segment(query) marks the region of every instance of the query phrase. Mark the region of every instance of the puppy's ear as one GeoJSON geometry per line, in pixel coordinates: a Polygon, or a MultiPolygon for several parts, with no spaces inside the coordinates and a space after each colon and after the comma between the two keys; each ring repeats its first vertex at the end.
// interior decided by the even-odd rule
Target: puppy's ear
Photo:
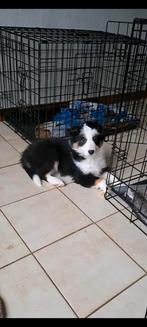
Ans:
{"type": "Polygon", "coordinates": [[[79,135],[80,131],[80,127],[70,127],[72,128],[68,129],[67,134],[68,132],[68,136],[70,136],[72,138],[77,137],[79,135]]]}
{"type": "Polygon", "coordinates": [[[100,147],[102,145],[105,140],[105,134],[103,133],[102,132],[99,136],[100,147]]]}
{"type": "Polygon", "coordinates": [[[101,135],[103,132],[103,128],[98,122],[94,121],[87,121],[85,122],[87,126],[93,129],[96,129],[101,135]]]}
{"type": "Polygon", "coordinates": [[[103,143],[103,142],[105,139],[105,135],[103,134],[97,134],[95,135],[94,135],[93,139],[95,143],[98,147],[101,147],[103,143]]]}
{"type": "Polygon", "coordinates": [[[104,128],[102,127],[103,126],[97,123],[97,129],[100,134],[104,136],[104,128]]]}

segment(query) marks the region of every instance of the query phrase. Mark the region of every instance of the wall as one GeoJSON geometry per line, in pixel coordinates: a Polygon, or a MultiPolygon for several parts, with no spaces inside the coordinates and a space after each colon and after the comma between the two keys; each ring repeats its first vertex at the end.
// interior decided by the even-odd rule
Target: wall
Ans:
{"type": "Polygon", "coordinates": [[[44,27],[67,28],[92,29],[95,30],[105,30],[107,20],[115,20],[132,21],[136,17],[147,18],[147,9],[0,9],[0,25],[19,26],[33,26],[44,27]]]}

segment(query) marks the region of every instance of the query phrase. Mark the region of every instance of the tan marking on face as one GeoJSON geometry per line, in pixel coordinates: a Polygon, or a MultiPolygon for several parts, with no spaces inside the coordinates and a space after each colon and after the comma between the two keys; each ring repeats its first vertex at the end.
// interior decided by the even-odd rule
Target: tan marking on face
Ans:
{"type": "Polygon", "coordinates": [[[76,150],[77,148],[78,150],[79,146],[78,142],[77,142],[73,143],[73,144],[72,148],[76,150]]]}

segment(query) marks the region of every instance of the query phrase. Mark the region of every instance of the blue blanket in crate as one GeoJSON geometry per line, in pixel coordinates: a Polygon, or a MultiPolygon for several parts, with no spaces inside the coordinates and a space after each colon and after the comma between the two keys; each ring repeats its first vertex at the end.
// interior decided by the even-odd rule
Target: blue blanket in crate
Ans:
{"type": "Polygon", "coordinates": [[[126,111],[122,107],[120,112],[118,107],[114,105],[106,105],[102,103],[95,103],[77,100],[69,102],[69,107],[61,107],[58,113],[56,113],[53,117],[52,125],[52,129],[54,136],[59,136],[66,136],[66,132],[71,128],[75,128],[81,125],[85,121],[89,120],[98,122],[102,127],[107,128],[115,127],[116,124],[125,122],[125,124],[130,125],[137,120],[130,118],[126,111]]]}

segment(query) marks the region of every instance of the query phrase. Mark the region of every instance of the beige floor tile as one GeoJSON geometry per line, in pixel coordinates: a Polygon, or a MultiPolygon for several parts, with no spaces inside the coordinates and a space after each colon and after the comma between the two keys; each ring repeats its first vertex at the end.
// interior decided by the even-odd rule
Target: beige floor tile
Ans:
{"type": "Polygon", "coordinates": [[[2,167],[17,163],[19,162],[20,158],[20,154],[10,145],[2,138],[0,136],[0,167],[2,167]]]}
{"type": "Polygon", "coordinates": [[[10,139],[9,142],[15,149],[21,153],[23,152],[28,145],[28,143],[23,140],[24,139],[18,138],[16,139],[10,139]]]}
{"type": "Polygon", "coordinates": [[[130,162],[132,160],[133,161],[141,158],[145,156],[145,153],[147,148],[146,144],[132,144],[134,143],[130,144],[128,151],[128,157],[130,162]]]}
{"type": "Polygon", "coordinates": [[[133,152],[137,150],[137,157],[144,155],[144,152],[141,151],[144,150],[145,143],[147,142],[147,135],[145,131],[145,130],[139,128],[136,132],[136,130],[130,130],[129,132],[121,133],[117,135],[117,142],[118,148],[121,144],[121,149],[126,149],[129,153],[128,152],[129,157],[132,155],[131,150],[133,150],[133,152]],[[139,143],[139,148],[138,146],[139,143]]]}
{"type": "Polygon", "coordinates": [[[89,318],[144,318],[147,306],[147,275],[126,290],[103,307],[90,316],[89,318]]]}
{"type": "Polygon", "coordinates": [[[9,126],[2,122],[0,122],[0,135],[2,135],[6,140],[15,139],[19,139],[20,136],[12,130],[9,126]]]}
{"type": "Polygon", "coordinates": [[[92,222],[78,209],[62,194],[56,189],[49,192],[46,192],[16,203],[3,207],[2,209],[5,214],[10,220],[13,225],[20,234],[32,251],[44,246],[85,226],[86,226],[92,222]]]}
{"type": "MultiPolygon", "coordinates": [[[[124,250],[146,270],[147,270],[147,236],[144,235],[137,227],[132,224],[130,224],[130,222],[122,213],[118,212],[117,213],[105,219],[100,222],[98,222],[98,225],[111,237],[121,246],[124,250]]],[[[123,211],[127,214],[127,210],[123,211]]],[[[146,233],[147,231],[147,227],[145,227],[146,229],[146,233]]]]}
{"type": "Polygon", "coordinates": [[[13,166],[7,167],[0,169],[0,206],[6,205],[7,204],[24,198],[44,191],[53,188],[53,186],[48,183],[45,183],[45,186],[43,186],[39,187],[35,185],[26,173],[21,167],[19,164],[13,166]]]}
{"type": "Polygon", "coordinates": [[[119,141],[119,138],[122,143],[122,140],[125,144],[126,141],[130,143],[131,141],[132,145],[134,143],[138,143],[142,144],[146,142],[147,142],[147,136],[146,131],[140,128],[136,129],[138,130],[131,130],[128,132],[123,133],[123,137],[122,139],[122,134],[121,132],[118,138],[119,141]]]}
{"type": "Polygon", "coordinates": [[[145,273],[125,254],[95,225],[92,225],[66,238],[39,251],[35,254],[40,262],[71,305],[72,307],[78,315],[78,316],[83,317],[89,314],[111,298],[145,273]]]}
{"type": "Polygon", "coordinates": [[[14,261],[21,257],[22,257],[29,253],[28,249],[27,248],[24,244],[11,226],[1,212],[0,213],[0,244],[1,242],[0,249],[0,267],[2,267],[5,265],[9,264],[9,263],[14,261]]]}
{"type": "Polygon", "coordinates": [[[140,231],[141,230],[143,232],[146,237],[147,240],[147,226],[144,224],[138,219],[134,222],[134,225],[138,227],[140,231]]]}
{"type": "Polygon", "coordinates": [[[117,156],[113,158],[113,164],[114,168],[117,164],[117,168],[122,168],[121,170],[119,169],[117,173],[118,177],[121,171],[121,179],[125,177],[126,178],[130,177],[130,173],[131,175],[132,176],[138,174],[138,169],[142,170],[142,163],[140,164],[138,163],[143,161],[147,147],[145,143],[147,142],[146,135],[143,133],[140,134],[140,130],[139,128],[138,133],[136,137],[136,131],[130,131],[130,133],[123,133],[123,138],[121,138],[122,134],[117,136],[117,146],[119,150],[125,150],[126,154],[126,158],[127,164],[126,163],[124,167],[124,159],[123,161],[119,160],[115,161],[117,156]],[[132,169],[131,164],[133,164],[134,167],[132,171],[132,169]],[[129,162],[130,166],[128,168],[127,166],[129,162]],[[119,140],[120,138],[121,142],[119,144],[119,140]],[[124,169],[123,172],[123,176],[122,173],[122,169],[124,169]],[[132,163],[135,162],[135,165],[132,163]],[[127,140],[127,145],[126,143],[127,140]]]}
{"type": "Polygon", "coordinates": [[[126,208],[128,208],[128,204],[119,197],[116,193],[112,192],[111,188],[109,192],[108,190],[108,193],[106,197],[108,202],[112,207],[113,205],[115,209],[115,213],[114,211],[115,214],[119,209],[121,211],[125,209],[126,208]]]}
{"type": "Polygon", "coordinates": [[[73,183],[72,183],[62,188],[62,192],[68,196],[79,208],[95,222],[105,217],[106,216],[110,215],[117,211],[109,202],[105,200],[103,192],[99,190],[94,189],[90,188],[85,188],[77,184],[73,183]]]}
{"type": "Polygon", "coordinates": [[[6,267],[0,270],[0,294],[4,300],[6,305],[7,313],[7,318],[62,318],[75,317],[74,313],[49,279],[38,264],[35,259],[30,256],[6,267]]]}

